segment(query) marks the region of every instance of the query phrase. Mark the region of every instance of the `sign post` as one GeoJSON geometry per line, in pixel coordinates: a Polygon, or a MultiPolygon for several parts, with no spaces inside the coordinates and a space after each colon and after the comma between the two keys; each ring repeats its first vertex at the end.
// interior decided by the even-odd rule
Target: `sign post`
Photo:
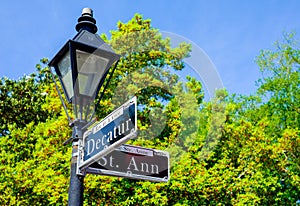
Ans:
{"type": "Polygon", "coordinates": [[[83,147],[80,151],[80,156],[81,158],[79,167],[80,171],[84,169],[95,162],[99,161],[102,157],[106,155],[122,144],[131,139],[137,136],[137,102],[136,97],[134,97],[125,103],[102,120],[93,127],[85,132],[83,136],[83,147]]]}
{"type": "Polygon", "coordinates": [[[170,176],[169,163],[169,153],[164,151],[146,148],[136,146],[126,145],[121,146],[105,156],[103,156],[97,161],[88,167],[86,168],[86,172],[91,174],[95,174],[112,176],[125,177],[135,179],[146,180],[160,182],[167,182],[170,176]]]}

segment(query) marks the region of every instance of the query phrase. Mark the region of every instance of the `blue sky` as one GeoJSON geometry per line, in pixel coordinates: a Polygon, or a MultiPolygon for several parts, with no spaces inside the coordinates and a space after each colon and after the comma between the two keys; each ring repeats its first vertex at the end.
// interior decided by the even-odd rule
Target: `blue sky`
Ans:
{"type": "Polygon", "coordinates": [[[120,0],[35,0],[21,1],[14,0],[6,1],[2,0],[0,15],[0,77],[6,76],[15,79],[35,71],[35,66],[43,56],[51,59],[66,41],[76,35],[75,26],[83,8],[88,6],[94,10],[94,16],[97,21],[98,33],[106,33],[115,28],[118,21],[127,22],[136,13],[140,13],[146,18],[152,19],[152,25],[161,30],[181,35],[195,43],[206,52],[216,67],[226,88],[232,93],[249,94],[255,91],[255,82],[260,76],[259,70],[254,61],[261,49],[272,49],[275,41],[283,38],[283,32],[295,31],[299,40],[300,28],[300,1],[294,0],[266,0],[238,1],[228,0],[224,1],[208,0],[120,0]]]}

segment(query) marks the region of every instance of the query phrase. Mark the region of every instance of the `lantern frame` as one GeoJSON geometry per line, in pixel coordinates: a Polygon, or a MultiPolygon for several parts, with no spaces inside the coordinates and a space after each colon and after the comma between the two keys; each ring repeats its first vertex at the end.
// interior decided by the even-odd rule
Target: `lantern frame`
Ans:
{"type": "Polygon", "coordinates": [[[80,102],[83,103],[93,101],[96,97],[100,89],[104,82],[105,78],[109,72],[110,67],[120,58],[120,55],[116,54],[99,36],[90,32],[86,30],[81,30],[72,40],[68,40],[66,44],[64,45],[50,62],[48,65],[54,67],[55,71],[58,76],[67,100],[70,103],[80,102]],[[78,64],[76,52],[78,51],[97,56],[108,60],[107,65],[101,70],[104,70],[96,89],[93,91],[91,97],[80,93],[78,86],[78,76],[79,72],[77,62],[78,64]],[[64,59],[69,52],[71,74],[72,78],[71,81],[71,85],[73,89],[72,95],[70,95],[70,91],[67,90],[67,86],[63,80],[61,72],[58,64],[64,59]]]}

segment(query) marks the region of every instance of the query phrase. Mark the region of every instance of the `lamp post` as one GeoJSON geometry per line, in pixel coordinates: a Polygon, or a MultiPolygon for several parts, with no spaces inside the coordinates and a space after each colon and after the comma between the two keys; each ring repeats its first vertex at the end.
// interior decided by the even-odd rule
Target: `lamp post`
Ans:
{"type": "MultiPolygon", "coordinates": [[[[83,142],[82,135],[87,127],[92,122],[96,107],[95,101],[107,75],[109,72],[111,77],[117,64],[116,62],[114,69],[110,69],[115,62],[119,60],[119,55],[115,54],[113,50],[96,34],[97,30],[96,21],[93,17],[93,11],[89,8],[84,8],[76,26],[77,33],[73,39],[69,40],[59,51],[50,62],[49,66],[54,68],[64,92],[67,101],[73,105],[74,120],[72,120],[68,113],[67,108],[56,83],[55,78],[53,78],[59,95],[69,120],[70,125],[73,129],[72,137],[68,140],[72,141],[72,154],[71,165],[70,184],[68,194],[68,204],[72,206],[75,205],[83,205],[83,190],[84,172],[78,169],[80,161],[83,142]]],[[[105,86],[106,87],[109,81],[108,79],[105,86]]],[[[98,103],[101,101],[98,98],[98,103]]]]}

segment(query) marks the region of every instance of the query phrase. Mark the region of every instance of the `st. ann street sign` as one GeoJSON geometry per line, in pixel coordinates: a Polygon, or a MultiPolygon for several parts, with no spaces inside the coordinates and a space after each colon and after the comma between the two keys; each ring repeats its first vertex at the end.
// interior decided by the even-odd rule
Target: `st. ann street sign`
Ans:
{"type": "Polygon", "coordinates": [[[96,162],[85,169],[87,173],[104,175],[113,176],[124,177],[136,179],[163,182],[167,182],[169,179],[169,153],[164,151],[128,145],[123,145],[116,149],[107,155],[102,157],[96,162]]]}
{"type": "Polygon", "coordinates": [[[131,139],[135,137],[137,132],[137,106],[136,97],[135,97],[125,103],[106,117],[100,122],[90,129],[84,133],[83,138],[83,157],[81,157],[81,162],[78,168],[81,170],[93,163],[100,160],[103,156],[109,153],[122,144],[131,139]]]}

